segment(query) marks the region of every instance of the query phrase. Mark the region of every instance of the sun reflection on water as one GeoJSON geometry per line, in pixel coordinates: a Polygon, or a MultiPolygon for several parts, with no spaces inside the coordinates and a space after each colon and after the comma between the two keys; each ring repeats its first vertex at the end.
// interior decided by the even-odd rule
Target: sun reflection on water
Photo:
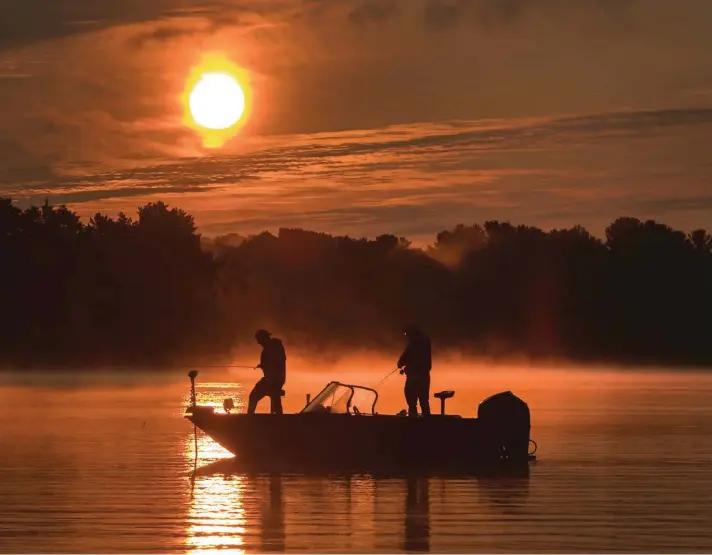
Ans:
{"type": "MultiPolygon", "coordinates": [[[[207,382],[196,383],[196,389],[197,403],[202,406],[212,406],[219,412],[223,412],[223,401],[228,398],[232,398],[235,406],[233,412],[238,413],[246,412],[247,404],[244,385],[240,383],[207,382]]],[[[183,393],[183,410],[190,405],[190,391],[183,393]]]]}
{"type": "Polygon", "coordinates": [[[196,482],[189,513],[189,524],[186,535],[186,546],[189,553],[238,553],[242,554],[246,552],[242,547],[246,530],[245,512],[242,503],[242,494],[244,487],[243,478],[239,476],[209,476],[196,482]]]}
{"type": "MultiPolygon", "coordinates": [[[[204,555],[211,553],[232,554],[243,554],[247,552],[242,548],[246,529],[246,520],[243,500],[245,485],[245,477],[237,475],[212,474],[192,477],[192,488],[186,535],[186,547],[188,552],[204,555]]],[[[194,466],[201,467],[221,460],[230,459],[232,455],[199,431],[197,439],[197,455],[194,435],[188,436],[185,447],[186,460],[193,471],[194,466]]]]}

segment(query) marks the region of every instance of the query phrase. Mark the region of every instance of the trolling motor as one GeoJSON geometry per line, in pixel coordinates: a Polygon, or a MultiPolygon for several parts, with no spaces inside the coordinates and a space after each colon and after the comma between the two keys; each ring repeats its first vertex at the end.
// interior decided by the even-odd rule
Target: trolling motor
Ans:
{"type": "Polygon", "coordinates": [[[207,415],[214,413],[214,407],[210,406],[201,406],[197,405],[197,398],[195,386],[195,379],[198,374],[198,370],[193,370],[188,373],[191,383],[190,402],[188,406],[185,410],[184,417],[193,420],[193,418],[201,414],[207,415]]]}

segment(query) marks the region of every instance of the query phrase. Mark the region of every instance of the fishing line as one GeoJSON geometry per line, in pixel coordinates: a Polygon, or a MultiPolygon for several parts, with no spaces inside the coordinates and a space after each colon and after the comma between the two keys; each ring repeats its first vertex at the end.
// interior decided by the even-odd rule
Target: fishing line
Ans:
{"type": "Polygon", "coordinates": [[[226,364],[203,364],[195,363],[193,364],[163,364],[143,365],[139,368],[150,369],[188,369],[186,368],[195,369],[227,369],[231,368],[242,369],[257,369],[256,365],[226,364]]]}
{"type": "Polygon", "coordinates": [[[376,384],[372,387],[375,389],[378,386],[382,384],[384,382],[392,375],[397,371],[401,369],[397,367],[395,369],[391,371],[383,378],[376,384]]]}

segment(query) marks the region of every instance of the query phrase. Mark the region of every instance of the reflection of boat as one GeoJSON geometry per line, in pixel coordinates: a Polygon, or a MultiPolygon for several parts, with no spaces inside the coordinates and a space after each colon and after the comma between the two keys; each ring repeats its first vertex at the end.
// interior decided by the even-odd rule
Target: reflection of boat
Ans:
{"type": "Polygon", "coordinates": [[[284,504],[282,486],[282,476],[278,474],[274,474],[267,477],[268,483],[268,495],[264,497],[261,509],[260,544],[260,551],[264,553],[269,551],[278,552],[284,552],[286,536],[285,531],[285,523],[284,504]]]}
{"type": "Polygon", "coordinates": [[[430,515],[429,492],[429,478],[409,476],[406,481],[406,495],[405,510],[403,551],[408,553],[417,552],[430,552],[430,515]]]}
{"type": "Polygon", "coordinates": [[[383,415],[376,412],[378,394],[375,389],[332,381],[298,413],[281,415],[265,414],[230,414],[231,400],[226,400],[224,412],[217,413],[214,407],[197,405],[193,380],[198,372],[191,372],[191,404],[184,415],[210,437],[245,463],[257,469],[306,470],[310,469],[373,470],[393,468],[422,468],[502,469],[525,465],[535,457],[529,453],[530,437],[530,413],[527,404],[510,392],[498,393],[479,404],[477,418],[463,418],[457,415],[445,415],[445,400],[455,392],[441,392],[434,395],[441,400],[441,413],[425,417],[410,417],[402,415],[383,415]]]}

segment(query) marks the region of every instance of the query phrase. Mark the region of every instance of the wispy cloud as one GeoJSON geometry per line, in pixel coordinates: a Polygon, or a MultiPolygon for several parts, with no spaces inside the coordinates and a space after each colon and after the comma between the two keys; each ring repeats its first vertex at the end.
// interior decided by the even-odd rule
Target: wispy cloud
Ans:
{"type": "Polygon", "coordinates": [[[348,14],[348,20],[358,25],[374,23],[379,23],[394,17],[398,14],[399,8],[398,3],[393,0],[364,0],[360,3],[355,5],[348,14]]]}
{"type": "Polygon", "coordinates": [[[400,17],[406,20],[412,15],[429,30],[448,30],[461,24],[477,24],[480,28],[494,29],[516,23],[529,16],[576,18],[579,13],[592,18],[600,14],[610,18],[620,18],[628,13],[636,0],[348,0],[329,1],[317,0],[153,0],[149,2],[141,0],[124,0],[120,2],[96,2],[92,0],[4,0],[0,5],[0,48],[14,48],[48,40],[59,39],[124,25],[152,22],[160,24],[162,29],[142,36],[147,40],[164,40],[188,33],[180,23],[181,18],[206,20],[216,27],[241,24],[255,14],[272,20],[287,17],[294,22],[315,18],[322,22],[328,17],[333,23],[346,22],[359,26],[378,24],[400,17]]]}
{"type": "Polygon", "coordinates": [[[578,14],[584,14],[588,18],[599,16],[613,21],[628,17],[636,0],[587,0],[583,2],[568,0],[426,0],[423,18],[427,27],[439,31],[448,30],[459,25],[476,25],[487,30],[497,29],[519,23],[527,17],[546,16],[556,19],[563,17],[570,19],[578,14]]]}
{"type": "MultiPolygon", "coordinates": [[[[264,10],[267,5],[263,0],[242,1],[238,0],[154,0],[147,2],[140,0],[123,0],[119,2],[95,2],[91,0],[4,0],[0,6],[0,48],[12,48],[48,40],[57,39],[100,30],[122,25],[162,20],[168,18],[189,17],[194,18],[199,17],[217,21],[219,17],[235,13],[264,10]]],[[[284,1],[274,0],[271,4],[273,11],[284,5],[284,1]]]]}
{"type": "Polygon", "coordinates": [[[666,184],[670,210],[689,210],[695,207],[670,187],[668,179],[655,179],[655,171],[678,171],[691,182],[711,179],[712,168],[703,165],[704,152],[698,152],[700,166],[688,166],[689,159],[673,167],[663,158],[660,166],[639,167],[633,154],[621,163],[603,157],[612,147],[649,156],[681,134],[712,132],[712,109],[608,113],[595,115],[515,120],[492,120],[392,126],[379,129],[273,138],[251,152],[196,157],[75,176],[46,175],[44,182],[26,186],[18,198],[23,203],[36,202],[48,195],[54,203],[69,203],[83,214],[106,210],[117,212],[156,198],[166,199],[194,212],[204,233],[254,232],[286,225],[315,226],[329,231],[375,233],[390,231],[414,235],[428,234],[459,222],[494,218],[544,221],[554,225],[576,218],[595,227],[604,223],[599,209],[610,212],[612,205],[628,211],[651,212],[656,206],[653,193],[635,200],[635,187],[666,184]]]}

